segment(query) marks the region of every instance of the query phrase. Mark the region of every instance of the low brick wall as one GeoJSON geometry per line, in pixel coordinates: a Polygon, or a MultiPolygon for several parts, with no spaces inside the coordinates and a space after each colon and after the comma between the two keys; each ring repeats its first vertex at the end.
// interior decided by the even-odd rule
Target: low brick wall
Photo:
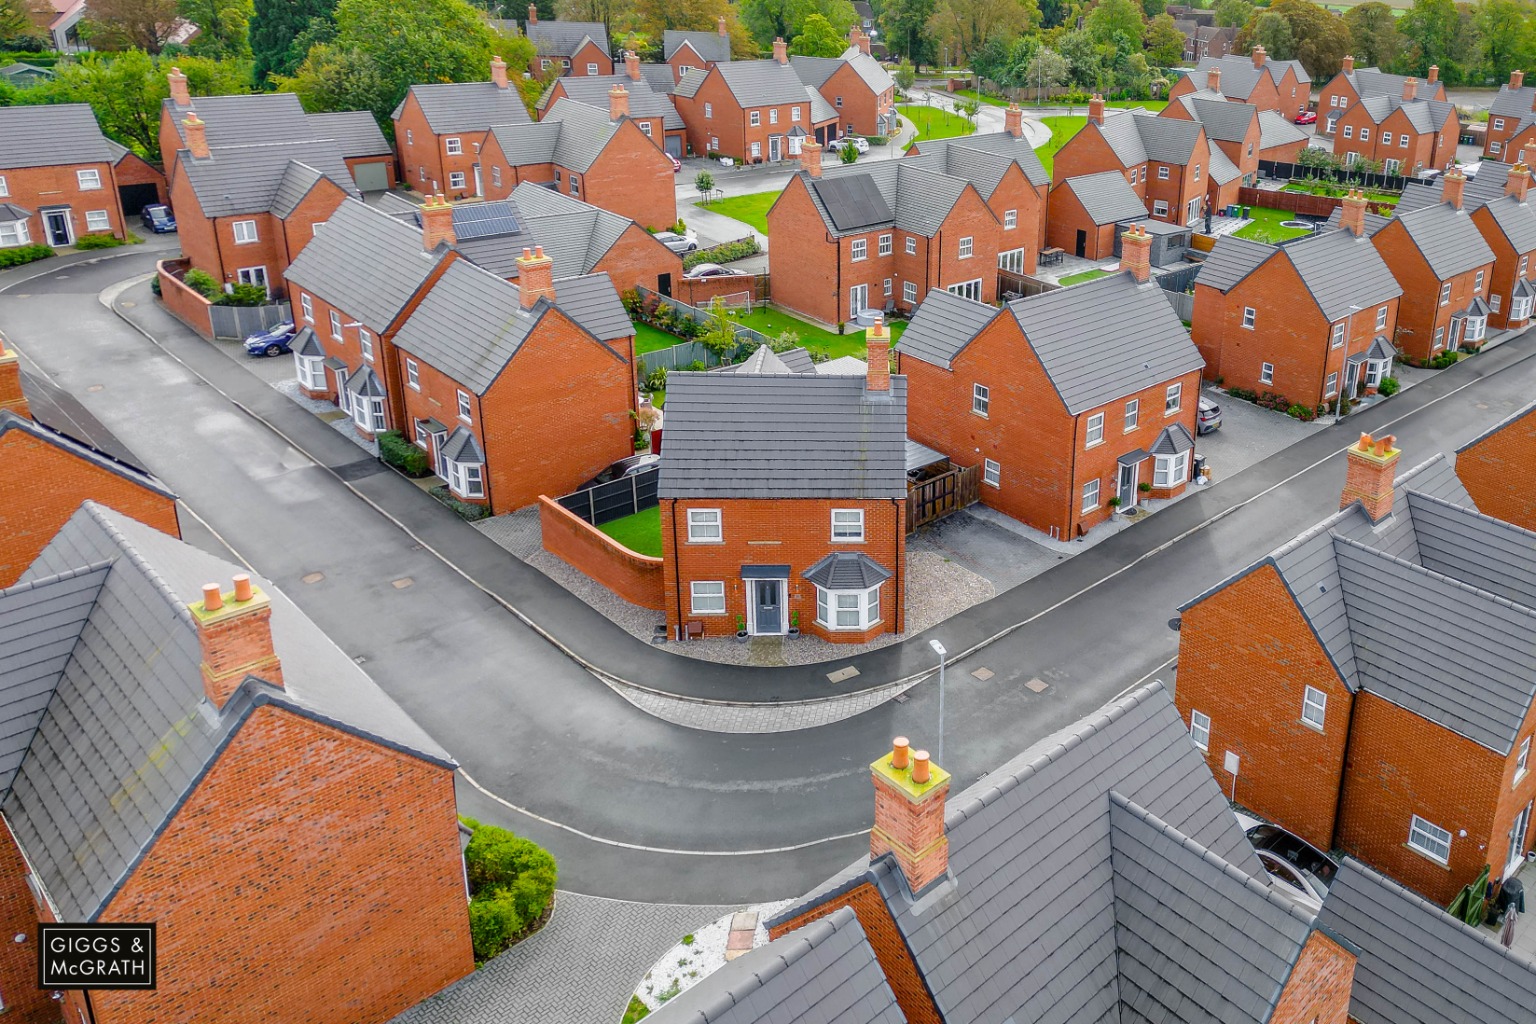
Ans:
{"type": "Polygon", "coordinates": [[[1278,191],[1244,187],[1239,190],[1239,203],[1250,206],[1258,206],[1325,218],[1342,205],[1342,197],[1315,196],[1307,193],[1278,191]]]}
{"type": "Polygon", "coordinates": [[[675,283],[674,296],[681,301],[699,308],[706,308],[715,297],[744,293],[755,295],[756,283],[755,275],[746,275],[693,280],[683,279],[675,283]]]}
{"type": "Polygon", "coordinates": [[[540,495],[539,502],[543,545],[544,549],[633,604],[657,611],[663,610],[662,560],[628,551],[599,530],[571,513],[546,496],[540,495]]]}
{"type": "Polygon", "coordinates": [[[157,268],[161,291],[161,301],[169,311],[206,339],[213,339],[213,332],[209,312],[210,302],[200,294],[183,283],[172,271],[185,269],[185,260],[159,261],[157,268]]]}

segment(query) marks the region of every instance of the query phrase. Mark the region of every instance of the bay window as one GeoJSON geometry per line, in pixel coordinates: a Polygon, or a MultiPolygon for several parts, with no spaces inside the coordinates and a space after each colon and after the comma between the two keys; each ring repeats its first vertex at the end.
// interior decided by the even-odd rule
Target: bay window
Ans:
{"type": "Polygon", "coordinates": [[[860,631],[869,629],[881,622],[880,595],[881,585],[878,584],[866,590],[829,590],[817,585],[817,623],[832,631],[860,631]]]}
{"type": "Polygon", "coordinates": [[[1189,452],[1185,451],[1172,455],[1155,455],[1153,487],[1161,489],[1170,488],[1185,482],[1188,478],[1189,464],[1189,452]]]}

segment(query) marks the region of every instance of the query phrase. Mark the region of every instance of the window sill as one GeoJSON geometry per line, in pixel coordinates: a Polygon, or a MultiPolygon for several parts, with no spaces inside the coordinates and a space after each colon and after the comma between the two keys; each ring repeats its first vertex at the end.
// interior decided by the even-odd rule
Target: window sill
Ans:
{"type": "Polygon", "coordinates": [[[1325,728],[1321,726],[1302,719],[1300,722],[1304,727],[1321,735],[1325,735],[1325,728]]]}
{"type": "Polygon", "coordinates": [[[689,545],[711,546],[724,544],[723,539],[705,540],[697,540],[690,538],[685,542],[689,545]]]}
{"type": "Polygon", "coordinates": [[[1085,442],[1085,451],[1094,449],[1103,445],[1104,441],[1102,438],[1098,440],[1085,442]]]}
{"type": "Polygon", "coordinates": [[[974,409],[970,411],[972,415],[982,419],[989,419],[989,414],[985,412],[980,412],[974,409]]]}
{"type": "Polygon", "coordinates": [[[1512,787],[1518,785],[1529,773],[1529,769],[1517,771],[1512,780],[1512,787]]]}
{"type": "Polygon", "coordinates": [[[1443,860],[1433,854],[1427,852],[1408,843],[1403,843],[1404,848],[1417,855],[1430,863],[1450,871],[1450,866],[1448,860],[1443,860]]]}
{"type": "Polygon", "coordinates": [[[702,611],[694,609],[689,613],[694,616],[705,617],[725,617],[727,613],[724,611],[702,611]]]}
{"type": "Polygon", "coordinates": [[[841,538],[833,537],[829,543],[849,545],[867,543],[863,536],[856,538],[841,538]]]}
{"type": "Polygon", "coordinates": [[[1086,515],[1096,511],[1103,507],[1101,505],[1097,505],[1082,509],[1080,513],[1082,515],[1086,515]]]}

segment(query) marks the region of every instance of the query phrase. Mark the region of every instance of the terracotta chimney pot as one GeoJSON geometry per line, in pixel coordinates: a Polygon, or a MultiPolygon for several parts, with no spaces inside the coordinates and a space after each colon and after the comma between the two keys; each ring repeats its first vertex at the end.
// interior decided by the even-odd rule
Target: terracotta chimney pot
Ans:
{"type": "Polygon", "coordinates": [[[220,709],[246,678],[253,675],[280,688],[284,683],[280,661],[275,652],[270,623],[271,605],[269,596],[252,585],[248,576],[235,576],[235,591],[225,595],[215,583],[203,585],[201,602],[187,606],[197,627],[201,652],[201,668],[206,698],[220,709]]]}
{"type": "Polygon", "coordinates": [[[552,274],[553,260],[544,253],[541,245],[531,250],[525,247],[522,256],[516,260],[519,271],[520,304],[523,309],[530,309],[542,298],[548,298],[551,303],[557,300],[552,274]]]}
{"type": "Polygon", "coordinates": [[[800,162],[803,170],[812,178],[820,178],[822,171],[822,148],[812,139],[808,139],[802,146],[800,153],[800,162]]]}
{"type": "Polygon", "coordinates": [[[890,336],[882,314],[877,314],[874,323],[866,332],[867,364],[867,391],[885,393],[890,391],[889,349],[890,345],[890,336]]]}
{"type": "Polygon", "coordinates": [[[625,57],[625,64],[627,76],[632,80],[639,81],[642,76],[639,57],[636,51],[631,50],[626,52],[625,57]]]}
{"type": "Polygon", "coordinates": [[[187,76],[183,73],[179,67],[173,67],[167,76],[169,86],[170,96],[176,106],[185,107],[191,105],[191,100],[187,76]]]}
{"type": "Polygon", "coordinates": [[[493,56],[490,64],[491,80],[498,89],[507,89],[509,85],[506,62],[499,56],[493,56]]]}
{"type": "Polygon", "coordinates": [[[206,159],[212,154],[206,139],[206,124],[194,113],[190,113],[182,122],[188,149],[193,159],[206,159]]]}
{"type": "Polygon", "coordinates": [[[456,244],[456,235],[453,227],[452,214],[452,204],[441,194],[427,196],[420,211],[423,233],[423,249],[428,252],[435,250],[439,244],[445,242],[451,246],[456,244]]]}
{"type": "Polygon", "coordinates": [[[1393,507],[1395,468],[1402,452],[1395,447],[1395,435],[1387,435],[1378,439],[1367,433],[1362,433],[1358,442],[1347,451],[1346,481],[1341,495],[1339,508],[1345,508],[1358,501],[1369,518],[1377,523],[1391,513],[1393,507]]]}
{"type": "Polygon", "coordinates": [[[1456,210],[1463,209],[1465,178],[1457,168],[1453,167],[1442,176],[1442,202],[1450,202],[1456,210]]]}
{"type": "Polygon", "coordinates": [[[1341,69],[1342,73],[1349,74],[1353,73],[1354,69],[1354,57],[1351,55],[1347,55],[1342,59],[1341,69]]]}
{"type": "Polygon", "coordinates": [[[946,876],[948,869],[948,845],[944,822],[945,804],[951,779],[949,773],[931,762],[926,750],[908,751],[906,738],[898,738],[891,753],[876,760],[870,765],[875,792],[875,820],[870,839],[870,859],[891,855],[908,888],[916,895],[946,876]],[[898,749],[910,758],[897,765],[898,749]]]}

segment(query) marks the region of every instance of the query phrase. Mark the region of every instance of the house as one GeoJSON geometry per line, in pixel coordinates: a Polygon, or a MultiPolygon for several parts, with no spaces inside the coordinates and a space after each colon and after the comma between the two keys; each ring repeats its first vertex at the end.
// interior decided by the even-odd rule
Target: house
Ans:
{"type": "Polygon", "coordinates": [[[37,244],[61,247],[73,244],[82,235],[101,232],[123,240],[126,235],[114,173],[117,154],[101,131],[89,104],[57,104],[53,105],[0,107],[0,136],[6,140],[0,151],[0,248],[37,244]]]}
{"type": "Polygon", "coordinates": [[[833,643],[860,643],[905,629],[906,444],[907,380],[889,373],[889,335],[881,319],[865,335],[870,356],[865,376],[772,372],[758,374],[677,372],[669,374],[665,450],[658,482],[661,521],[663,597],[672,636],[782,635],[795,628],[833,643]]]}
{"type": "Polygon", "coordinates": [[[634,329],[608,276],[601,274],[555,280],[552,259],[537,249],[521,256],[517,285],[463,260],[453,260],[406,319],[394,338],[404,380],[401,430],[428,453],[434,470],[457,500],[489,508],[496,515],[534,504],[540,496],[568,493],[621,457],[633,454],[635,398],[634,329]]]}
{"type": "Polygon", "coordinates": [[[1387,174],[1416,175],[1427,168],[1444,169],[1454,163],[1459,134],[1459,123],[1455,106],[1443,100],[1419,98],[1417,79],[1406,78],[1399,96],[1379,95],[1369,96],[1341,111],[1335,122],[1334,153],[1343,156],[1346,167],[1361,159],[1379,163],[1387,174]]]}
{"type": "Polygon", "coordinates": [[[1308,108],[1311,79],[1299,60],[1272,60],[1261,45],[1255,45],[1251,57],[1238,54],[1202,57],[1193,73],[1177,81],[1169,92],[1170,100],[1201,89],[1206,81],[1206,74],[1212,66],[1221,70],[1222,93],[1232,101],[1248,103],[1261,109],[1274,111],[1290,120],[1308,108]]]}
{"type": "Polygon", "coordinates": [[[1532,404],[1458,449],[1455,455],[1456,473],[1476,507],[1486,514],[1526,530],[1536,531],[1536,492],[1527,486],[1531,453],[1536,446],[1536,406],[1532,404]]]}
{"type": "MultiPolygon", "coordinates": [[[[1528,87],[1523,84],[1524,71],[1513,70],[1508,82],[1500,88],[1490,104],[1489,117],[1484,143],[1484,157],[1508,162],[1508,143],[1517,135],[1536,125],[1536,87],[1528,87]]],[[[1526,138],[1528,148],[1536,149],[1526,138]]]]}
{"type": "Polygon", "coordinates": [[[1051,192],[1047,239],[1052,246],[1090,260],[1111,259],[1114,255],[1121,224],[1145,219],[1146,211],[1144,203],[1122,176],[1116,170],[1065,178],[1051,192]]]}
{"type": "MultiPolygon", "coordinates": [[[[1274,111],[1260,109],[1250,104],[1229,100],[1219,89],[1219,66],[1208,70],[1209,87],[1199,92],[1188,93],[1169,103],[1161,115],[1200,122],[1209,141],[1238,169],[1242,187],[1253,187],[1257,182],[1260,161],[1294,162],[1307,143],[1307,135],[1274,111]]],[[[1213,197],[1213,206],[1226,206],[1219,197],[1213,197]]]]}
{"type": "MultiPolygon", "coordinates": [[[[602,110],[569,98],[557,100],[539,122],[495,127],[489,132],[480,154],[482,194],[489,199],[503,199],[524,182],[550,185],[555,190],[656,230],[670,229],[677,220],[676,187],[672,161],[658,145],[651,133],[642,129],[651,125],[628,116],[630,93],[621,84],[611,85],[602,110]]],[[[575,81],[602,81],[598,79],[571,79],[575,81]]]]}
{"type": "Polygon", "coordinates": [[[642,64],[634,51],[628,51],[620,74],[609,76],[566,76],[554,79],[537,104],[540,120],[544,119],[557,101],[582,104],[601,113],[611,113],[615,87],[623,88],[627,94],[627,115],[651,141],[670,156],[680,159],[685,155],[686,139],[685,126],[670,97],[673,86],[667,66],[657,64],[642,64]],[[659,88],[654,84],[659,74],[665,87],[659,88]]]}
{"type": "Polygon", "coordinates": [[[138,460],[72,397],[40,376],[21,373],[18,354],[0,345],[0,459],[16,480],[46,481],[46,487],[6,487],[0,508],[0,587],[11,587],[85,500],[95,501],[177,538],[180,534],[175,495],[139,464],[138,460]]]}
{"type": "Polygon", "coordinates": [[[781,39],[775,40],[772,60],[733,61],[687,72],[673,92],[674,103],[686,126],[689,147],[693,153],[724,156],[748,163],[776,162],[797,157],[803,146],[820,147],[838,136],[839,113],[814,89],[805,85],[789,63],[786,43],[781,39]]]}
{"type": "Polygon", "coordinates": [[[1185,37],[1184,56],[1186,62],[1192,64],[1207,58],[1219,59],[1232,52],[1238,30],[1236,27],[1218,27],[1213,24],[1204,24],[1185,18],[1175,20],[1175,25],[1185,37]]]}
{"type": "Polygon", "coordinates": [[[91,1020],[104,1024],[195,1019],[233,1024],[258,1014],[276,1019],[380,1024],[474,970],[454,790],[455,762],[273,584],[102,505],[87,501],[67,522],[15,585],[0,592],[0,684],[6,689],[6,753],[0,765],[0,854],[7,933],[27,936],[18,959],[33,961],[27,984],[12,975],[6,1009],[24,1020],[91,1020]],[[35,926],[43,921],[156,923],[156,988],[55,993],[37,988],[35,926]]]}
{"type": "MultiPolygon", "coordinates": [[[[1386,73],[1377,68],[1371,67],[1355,69],[1354,56],[1346,56],[1343,60],[1340,72],[1321,89],[1317,103],[1318,116],[1317,133],[1327,136],[1335,135],[1338,119],[1345,112],[1363,100],[1374,96],[1403,97],[1408,79],[1404,76],[1386,73]]],[[[1431,64],[1424,82],[1416,84],[1416,97],[1426,100],[1447,101],[1444,83],[1439,80],[1439,67],[1431,64]]]]}
{"type": "Polygon", "coordinates": [[[1364,231],[1365,196],[1353,190],[1344,202],[1344,226],[1274,246],[1226,235],[1219,238],[1195,281],[1191,334],[1204,359],[1206,376],[1231,388],[1274,393],[1309,408],[1337,400],[1342,387],[1348,397],[1374,393],[1391,371],[1402,289],[1364,231]]]}
{"type": "Polygon", "coordinates": [[[869,39],[855,26],[851,31],[852,46],[838,58],[796,56],[791,58],[791,65],[804,84],[817,90],[824,100],[836,110],[841,135],[887,136],[897,134],[899,122],[894,105],[894,79],[869,53],[869,39]]]}
{"type": "Polygon", "coordinates": [[[1536,726],[1536,534],[1480,513],[1443,455],[1399,476],[1396,439],[1363,434],[1349,449],[1339,512],[1181,607],[1177,701],[1212,771],[1237,802],[1283,825],[1321,849],[1341,849],[1443,906],[1490,864],[1496,881],[1524,865],[1536,777],[1527,770],[1532,736],[1536,726]],[[1477,625],[1475,636],[1444,627],[1446,608],[1477,625]]]}
{"type": "Polygon", "coordinates": [[[822,168],[822,149],[808,144],[800,153],[801,166],[766,215],[771,236],[796,239],[794,244],[770,247],[769,262],[776,303],[828,324],[848,323],[866,310],[915,309],[920,297],[934,288],[947,289],[987,303],[995,298],[1001,225],[976,186],[963,177],[934,168],[949,157],[936,152],[926,156],[822,168]]]}
{"type": "Polygon", "coordinates": [[[534,44],[536,55],[534,68],[541,77],[565,75],[582,76],[610,76],[614,71],[607,27],[601,22],[558,21],[539,22],[536,4],[529,3],[524,35],[534,44]]]}
{"type": "Polygon", "coordinates": [[[1182,494],[1191,475],[1202,359],[1160,288],[1149,283],[1151,236],[1133,227],[1123,239],[1125,273],[1009,302],[1000,309],[939,291],[930,292],[900,341],[897,369],[910,380],[909,435],[960,464],[981,465],[981,502],[1056,539],[1072,539],[1146,497],[1167,498],[1182,494]]]}
{"type": "Polygon", "coordinates": [[[416,190],[428,194],[445,193],[451,200],[484,193],[478,153],[492,127],[528,123],[532,120],[518,90],[509,83],[506,63],[498,56],[492,58],[490,82],[413,84],[393,114],[401,178],[416,190]]]}
{"type": "Polygon", "coordinates": [[[696,69],[707,70],[717,64],[729,62],[731,58],[730,38],[726,18],[721,15],[717,21],[717,28],[715,33],[668,29],[663,32],[663,61],[671,70],[674,85],[680,82],[688,72],[696,69]]]}
{"type": "MultiPolygon", "coordinates": [[[[1531,276],[1536,270],[1536,213],[1527,203],[1532,175],[1526,165],[1518,163],[1512,167],[1488,160],[1480,168],[1478,178],[1466,187],[1465,202],[1480,233],[1494,254],[1494,266],[1487,298],[1490,328],[1498,330],[1518,330],[1528,325],[1536,302],[1536,283],[1531,276]]],[[[1431,191],[1428,186],[1409,186],[1404,195],[1420,196],[1431,191]]]]}
{"type": "Polygon", "coordinates": [[[16,88],[24,88],[53,80],[55,76],[53,69],[23,62],[13,62],[0,68],[0,80],[16,88]]]}
{"type": "MultiPolygon", "coordinates": [[[[1345,1024],[1357,951],[1276,891],[1194,748],[1165,689],[1153,681],[1028,748],[959,793],[949,773],[902,736],[871,763],[875,814],[868,853],[767,921],[771,942],[727,964],[653,1013],[656,1023],[764,1024],[784,1019],[806,1024],[884,1024],[951,1021],[1044,1021],[1091,1024],[1107,1021],[1178,1021],[1182,1024],[1345,1024]]],[[[1495,974],[1486,984],[1510,990],[1495,974]]]]}
{"type": "Polygon", "coordinates": [[[85,0],[50,0],[46,6],[38,5],[38,14],[47,18],[45,27],[53,49],[61,53],[75,53],[89,48],[81,39],[79,24],[86,12],[85,0]]]}
{"type": "Polygon", "coordinates": [[[394,150],[383,134],[376,119],[367,111],[341,111],[305,115],[310,129],[322,137],[333,139],[340,148],[346,165],[360,191],[367,192],[381,191],[396,187],[397,181],[394,150]]]}

